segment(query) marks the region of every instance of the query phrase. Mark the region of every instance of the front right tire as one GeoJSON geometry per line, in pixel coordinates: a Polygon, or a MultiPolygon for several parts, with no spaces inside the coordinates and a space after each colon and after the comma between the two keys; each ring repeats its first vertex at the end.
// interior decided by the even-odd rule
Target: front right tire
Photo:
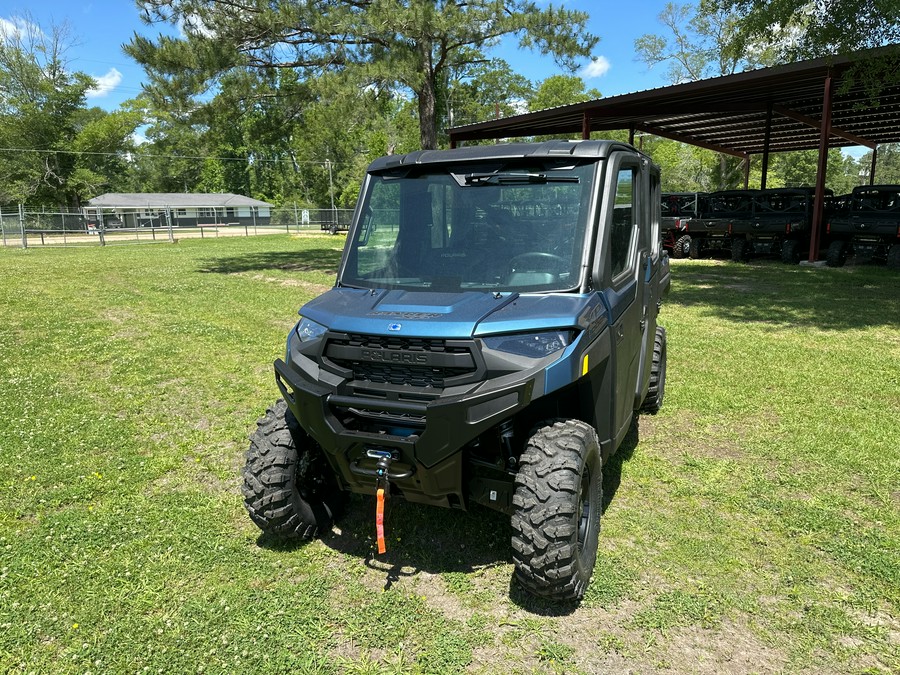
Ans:
{"type": "Polygon", "coordinates": [[[582,599],[590,581],[596,561],[602,504],[602,462],[596,431],[587,423],[571,419],[546,422],[532,433],[521,456],[515,483],[512,544],[516,579],[523,588],[533,595],[557,601],[578,601],[582,599]]]}

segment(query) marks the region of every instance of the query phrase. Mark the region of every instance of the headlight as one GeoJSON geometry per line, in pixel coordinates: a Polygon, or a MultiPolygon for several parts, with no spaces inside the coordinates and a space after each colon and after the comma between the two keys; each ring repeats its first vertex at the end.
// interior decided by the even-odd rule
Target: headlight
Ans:
{"type": "Polygon", "coordinates": [[[575,333],[570,330],[553,330],[536,333],[494,336],[483,338],[485,345],[490,349],[533,358],[542,358],[561,350],[571,344],[575,333]]]}
{"type": "Polygon", "coordinates": [[[296,327],[296,331],[298,336],[302,342],[307,342],[321,337],[328,329],[324,326],[307,318],[303,317],[296,327]]]}

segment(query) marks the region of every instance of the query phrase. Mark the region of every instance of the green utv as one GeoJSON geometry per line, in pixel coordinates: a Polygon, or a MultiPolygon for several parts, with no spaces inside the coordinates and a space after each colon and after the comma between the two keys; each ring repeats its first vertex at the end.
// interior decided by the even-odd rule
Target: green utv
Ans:
{"type": "Polygon", "coordinates": [[[301,307],[299,321],[288,337],[285,358],[274,363],[282,400],[268,411],[253,435],[243,474],[245,504],[252,519],[264,532],[281,537],[311,538],[329,529],[348,492],[375,496],[378,546],[383,551],[383,505],[386,497],[463,510],[475,502],[511,515],[515,578],[531,594],[558,600],[582,599],[595,566],[602,505],[602,465],[621,445],[637,412],[657,413],[664,399],[667,335],[656,319],[670,283],[669,263],[660,241],[660,181],[658,167],[628,144],[604,141],[552,141],[538,144],[506,144],[383,157],[369,166],[333,289],[301,307]]]}

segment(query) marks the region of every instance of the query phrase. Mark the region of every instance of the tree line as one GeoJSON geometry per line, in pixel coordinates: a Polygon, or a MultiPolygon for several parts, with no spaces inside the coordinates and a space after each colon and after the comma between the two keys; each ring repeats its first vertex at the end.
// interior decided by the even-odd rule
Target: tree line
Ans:
{"type": "MultiPolygon", "coordinates": [[[[70,68],[65,56],[72,38],[65,26],[38,27],[31,21],[19,22],[20,29],[0,34],[0,205],[14,203],[74,207],[103,192],[235,192],[279,204],[352,207],[365,166],[378,155],[447,146],[447,127],[598,98],[602,95],[573,74],[577,60],[590,57],[600,38],[587,31],[587,13],[525,0],[261,0],[138,0],[137,6],[145,23],[178,26],[177,37],[134,35],[122,48],[146,70],[144,91],[112,112],[88,106],[86,94],[96,84],[91,77],[70,68]],[[535,83],[490,53],[503,37],[556,59],[561,73],[535,83]]],[[[668,81],[675,83],[889,42],[900,26],[900,0],[838,0],[810,5],[798,0],[779,0],[763,5],[742,0],[703,0],[698,4],[667,4],[658,17],[660,29],[637,39],[634,54],[649,67],[666,67],[668,81]]],[[[681,191],[723,189],[742,185],[743,172],[736,159],[656,137],[643,137],[639,143],[663,169],[664,189],[681,191]]],[[[816,163],[814,151],[776,154],[770,160],[768,186],[813,184],[816,163]]],[[[828,185],[838,194],[860,183],[870,163],[866,155],[858,161],[833,149],[829,157],[828,185]]],[[[900,181],[900,146],[879,147],[879,182],[900,181]]],[[[887,69],[858,75],[881,81],[899,71],[887,69]]],[[[758,180],[759,167],[751,165],[751,185],[758,180]]],[[[624,133],[597,135],[624,138],[624,133]]]]}

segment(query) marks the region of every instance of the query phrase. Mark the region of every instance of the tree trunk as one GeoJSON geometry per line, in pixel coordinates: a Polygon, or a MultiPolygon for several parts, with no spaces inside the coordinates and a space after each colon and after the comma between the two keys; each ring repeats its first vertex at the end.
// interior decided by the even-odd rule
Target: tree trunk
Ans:
{"type": "Polygon", "coordinates": [[[432,78],[427,78],[420,90],[416,92],[418,103],[421,149],[437,149],[436,112],[436,100],[434,82],[432,78]]]}
{"type": "Polygon", "coordinates": [[[434,66],[431,40],[423,39],[418,42],[417,47],[419,55],[422,80],[421,87],[415,92],[418,100],[418,105],[421,149],[426,150],[437,149],[437,128],[436,74],[434,66]]]}

